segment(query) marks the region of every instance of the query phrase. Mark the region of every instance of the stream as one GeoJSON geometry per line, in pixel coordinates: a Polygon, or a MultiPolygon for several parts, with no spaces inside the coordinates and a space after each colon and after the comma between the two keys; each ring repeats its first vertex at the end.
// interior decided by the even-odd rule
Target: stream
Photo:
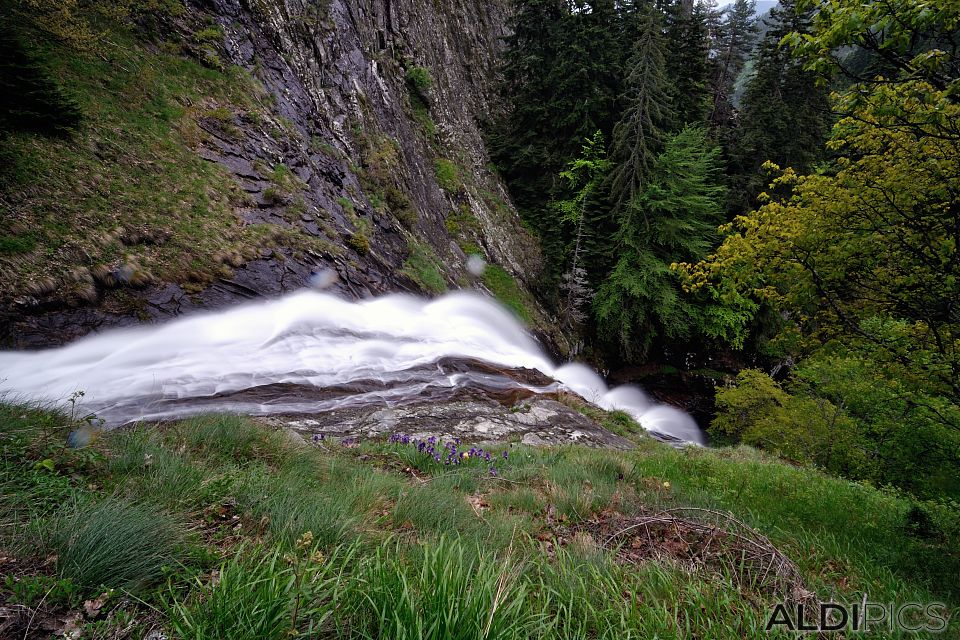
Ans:
{"type": "Polygon", "coordinates": [[[39,351],[0,352],[0,396],[9,401],[37,401],[71,408],[82,415],[94,414],[110,427],[143,420],[165,420],[212,412],[229,412],[256,415],[310,415],[348,407],[391,407],[441,400],[463,393],[537,396],[568,390],[603,408],[624,410],[650,432],[701,445],[704,437],[694,420],[682,410],[652,401],[639,387],[628,385],[610,388],[596,372],[580,363],[555,364],[513,315],[491,299],[469,292],[450,293],[431,300],[398,293],[354,302],[326,293],[307,290],[278,298],[180,318],[164,324],[106,331],[62,347],[39,351]]]}

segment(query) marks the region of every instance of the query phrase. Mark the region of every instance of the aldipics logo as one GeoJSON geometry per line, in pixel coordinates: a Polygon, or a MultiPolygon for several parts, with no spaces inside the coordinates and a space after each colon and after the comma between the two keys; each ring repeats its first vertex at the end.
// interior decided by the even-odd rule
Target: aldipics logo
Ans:
{"type": "Polygon", "coordinates": [[[776,629],[800,632],[825,632],[834,631],[875,632],[937,633],[946,630],[950,615],[945,604],[936,602],[930,603],[881,603],[864,601],[853,603],[822,602],[812,605],[779,603],[774,607],[766,626],[767,632],[776,629]]]}

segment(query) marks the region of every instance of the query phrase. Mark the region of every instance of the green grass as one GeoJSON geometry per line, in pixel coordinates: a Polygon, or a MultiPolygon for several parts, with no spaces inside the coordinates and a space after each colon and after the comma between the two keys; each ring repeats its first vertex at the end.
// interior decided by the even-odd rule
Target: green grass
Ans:
{"type": "MultiPolygon", "coordinates": [[[[156,616],[165,630],[183,638],[254,637],[646,638],[661,637],[760,638],[776,594],[757,590],[739,578],[736,560],[693,572],[673,562],[625,563],[591,536],[575,532],[578,526],[660,508],[701,507],[726,511],[766,536],[798,565],[808,586],[824,598],[899,602],[939,600],[957,606],[958,541],[911,536],[906,515],[916,503],[904,496],[832,478],[817,471],[789,466],[748,448],[676,450],[643,437],[632,452],[597,450],[574,446],[540,449],[521,446],[491,447],[494,463],[479,459],[449,467],[405,445],[369,440],[352,449],[328,440],[318,445],[296,445],[281,433],[239,416],[203,416],[163,427],[145,426],[102,435],[86,450],[63,447],[67,432],[76,426],[67,416],[20,405],[0,405],[0,518],[0,548],[30,568],[3,580],[0,597],[30,607],[75,607],[105,586],[137,590],[141,615],[156,616]]],[[[96,623],[99,634],[131,623],[114,613],[96,623]]],[[[632,430],[623,418],[611,413],[606,419],[632,430]]]]}
{"type": "Polygon", "coordinates": [[[82,500],[65,506],[52,517],[45,535],[50,535],[49,547],[56,555],[59,575],[91,593],[104,589],[141,590],[158,582],[177,559],[176,548],[180,535],[176,526],[167,515],[156,508],[109,496],[98,500],[82,500]]]}
{"type": "Polygon", "coordinates": [[[485,269],[483,275],[483,282],[499,301],[506,306],[525,322],[531,322],[532,316],[524,293],[520,288],[513,277],[504,269],[498,265],[490,264],[485,269]]]}

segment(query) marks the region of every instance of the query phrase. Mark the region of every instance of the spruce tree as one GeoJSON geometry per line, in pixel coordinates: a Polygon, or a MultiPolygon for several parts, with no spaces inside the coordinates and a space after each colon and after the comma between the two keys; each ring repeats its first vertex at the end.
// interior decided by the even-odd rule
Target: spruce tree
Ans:
{"type": "Polygon", "coordinates": [[[611,152],[611,158],[615,166],[610,175],[610,190],[613,203],[619,209],[629,206],[640,192],[651,171],[655,158],[661,147],[665,128],[672,117],[659,13],[649,9],[644,15],[640,33],[630,64],[630,71],[626,82],[627,88],[626,97],[628,105],[623,116],[614,129],[611,152]]]}
{"type": "Polygon", "coordinates": [[[675,121],[674,129],[679,129],[688,124],[699,124],[705,122],[708,116],[710,100],[707,21],[709,17],[709,8],[701,3],[696,5],[679,0],[674,0],[665,7],[666,20],[665,41],[665,50],[669,52],[667,59],[667,74],[671,81],[673,106],[675,121]]]}
{"type": "Polygon", "coordinates": [[[613,269],[597,291],[593,306],[599,336],[618,348],[626,360],[634,360],[645,355],[658,336],[671,340],[688,340],[695,334],[716,335],[716,314],[711,312],[707,304],[696,302],[682,291],[679,278],[670,265],[706,257],[716,237],[716,229],[722,215],[724,188],[720,185],[718,150],[709,146],[704,128],[687,128],[668,140],[664,152],[658,157],[653,173],[641,192],[618,216],[619,228],[615,238],[618,259],[613,269]]]}

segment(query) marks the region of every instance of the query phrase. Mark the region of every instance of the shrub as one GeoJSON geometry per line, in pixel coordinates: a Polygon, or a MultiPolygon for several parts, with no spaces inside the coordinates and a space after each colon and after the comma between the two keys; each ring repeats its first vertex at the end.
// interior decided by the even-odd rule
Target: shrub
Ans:
{"type": "Polygon", "coordinates": [[[406,73],[405,78],[410,87],[418,92],[425,97],[425,94],[429,91],[433,84],[433,80],[429,70],[421,66],[413,66],[406,73]]]}
{"type": "Polygon", "coordinates": [[[102,587],[138,590],[156,583],[163,576],[164,568],[176,561],[175,549],[179,538],[176,526],[167,516],[154,507],[116,497],[108,497],[96,502],[82,500],[66,506],[54,516],[51,528],[51,545],[57,554],[57,568],[60,576],[92,592],[102,587]]]}
{"type": "Polygon", "coordinates": [[[369,252],[370,246],[370,242],[368,236],[362,232],[355,232],[347,239],[347,243],[360,254],[365,254],[369,252]]]}

